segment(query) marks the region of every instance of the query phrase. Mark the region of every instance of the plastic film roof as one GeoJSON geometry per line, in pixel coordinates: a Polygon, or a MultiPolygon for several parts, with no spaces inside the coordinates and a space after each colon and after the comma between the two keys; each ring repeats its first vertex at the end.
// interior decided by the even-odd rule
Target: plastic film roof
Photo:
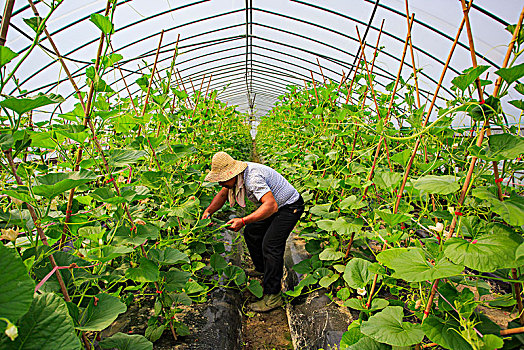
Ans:
{"type": "MultiPolygon", "coordinates": [[[[360,50],[356,25],[367,44],[365,52],[367,60],[371,59],[383,19],[383,32],[378,46],[382,48],[377,60],[375,70],[378,89],[382,89],[396,78],[407,32],[406,4],[404,0],[208,0],[195,1],[174,0],[119,0],[114,15],[115,32],[111,39],[113,51],[124,56],[121,67],[133,94],[141,91],[134,81],[149,70],[144,68],[153,64],[161,32],[165,31],[161,45],[157,70],[162,71],[170,67],[178,37],[180,54],[176,60],[176,67],[189,94],[208,87],[221,91],[219,98],[245,112],[252,112],[258,116],[266,114],[290,84],[301,86],[313,79],[321,83],[324,78],[339,82],[352,69],[360,50]]],[[[411,32],[416,66],[419,70],[419,85],[424,102],[435,89],[445,61],[463,16],[461,4],[459,0],[409,0],[409,12],[416,14],[411,32]]],[[[91,13],[104,13],[106,1],[64,0],[47,23],[47,28],[80,88],[85,87],[85,69],[96,56],[100,31],[89,19],[91,13]]],[[[478,63],[493,66],[488,72],[488,80],[502,63],[511,35],[506,29],[507,25],[516,23],[524,2],[519,0],[476,0],[469,13],[478,63]]],[[[21,89],[30,95],[53,92],[69,98],[65,103],[72,103],[73,90],[48,41],[44,39],[15,74],[21,89]]],[[[22,54],[27,51],[35,34],[22,19],[35,16],[26,1],[16,0],[5,45],[22,54]]],[[[452,98],[451,79],[472,65],[467,35],[464,28],[439,94],[442,99],[452,98]]],[[[103,78],[114,90],[127,95],[120,73],[111,69],[103,78]]],[[[408,51],[401,75],[406,81],[413,72],[411,58],[408,51]]],[[[34,1],[42,17],[49,11],[44,2],[34,1]]],[[[13,84],[3,92],[17,94],[13,84]]],[[[511,109],[515,121],[520,113],[511,109]]]]}

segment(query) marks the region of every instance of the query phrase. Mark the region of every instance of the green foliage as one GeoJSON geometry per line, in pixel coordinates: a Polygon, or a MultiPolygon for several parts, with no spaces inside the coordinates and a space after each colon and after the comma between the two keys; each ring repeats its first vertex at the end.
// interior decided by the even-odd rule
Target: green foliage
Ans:
{"type": "Polygon", "coordinates": [[[82,348],[79,338],[76,335],[73,326],[73,322],[68,312],[66,304],[62,298],[54,294],[50,293],[37,295],[34,299],[29,310],[17,323],[19,336],[13,341],[4,336],[0,340],[0,348],[8,350],[36,349],[49,350],[61,349],[68,350],[78,350],[82,348]]]}
{"type": "Polygon", "coordinates": [[[463,91],[477,79],[484,72],[490,67],[485,65],[480,65],[480,66],[469,68],[465,70],[462,74],[456,77],[452,80],[452,84],[456,86],[463,91]]]}
{"type": "Polygon", "coordinates": [[[109,17],[107,17],[96,13],[91,15],[90,20],[93,23],[105,34],[113,34],[114,32],[114,26],[109,17]]]}
{"type": "Polygon", "coordinates": [[[14,323],[27,312],[32,303],[35,284],[33,280],[28,276],[27,270],[20,257],[16,255],[15,251],[6,247],[0,243],[0,268],[2,272],[0,279],[0,318],[5,318],[14,323]]]}
{"type": "Polygon", "coordinates": [[[420,343],[425,335],[420,325],[402,321],[403,315],[402,307],[396,306],[389,306],[362,323],[361,329],[362,333],[377,341],[394,346],[407,346],[420,343]]]}
{"type": "Polygon", "coordinates": [[[108,338],[106,338],[99,343],[101,348],[106,349],[110,349],[115,348],[119,350],[153,350],[153,344],[142,335],[134,334],[132,335],[120,333],[116,333],[108,338]]]}
{"type": "Polygon", "coordinates": [[[42,94],[38,94],[37,96],[25,98],[20,98],[12,97],[4,99],[0,102],[0,106],[14,111],[20,115],[40,107],[52,104],[62,103],[65,99],[59,95],[52,94],[46,95],[42,94]]]}

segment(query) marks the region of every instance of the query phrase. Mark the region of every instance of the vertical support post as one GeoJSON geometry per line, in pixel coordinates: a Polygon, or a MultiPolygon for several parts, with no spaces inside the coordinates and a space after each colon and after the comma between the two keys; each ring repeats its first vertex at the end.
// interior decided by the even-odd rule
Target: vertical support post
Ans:
{"type": "Polygon", "coordinates": [[[7,34],[9,27],[10,21],[15,0],[7,0],[5,4],[0,30],[0,46],[4,46],[6,41],[7,34]]]}

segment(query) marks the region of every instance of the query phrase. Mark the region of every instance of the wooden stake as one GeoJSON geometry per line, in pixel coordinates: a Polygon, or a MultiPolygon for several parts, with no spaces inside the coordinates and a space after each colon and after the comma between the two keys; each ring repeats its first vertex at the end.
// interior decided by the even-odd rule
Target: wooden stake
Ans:
{"type": "MultiPolygon", "coordinates": [[[[414,15],[413,14],[408,24],[408,33],[405,41],[401,60],[391,97],[390,102],[387,113],[384,119],[384,128],[388,121],[389,117],[400,78],[408,44],[410,32],[410,28],[412,24],[414,19],[414,15]]],[[[377,146],[372,166],[368,175],[367,181],[370,181],[373,177],[374,172],[378,159],[383,142],[384,142],[386,150],[388,162],[391,171],[393,171],[389,155],[389,150],[387,147],[387,143],[384,136],[381,136],[380,140],[377,146]]],[[[376,104],[376,98],[372,86],[370,78],[370,84],[372,91],[373,97],[376,104]]],[[[378,118],[379,122],[381,119],[379,110],[378,105],[376,105],[378,118]]],[[[363,197],[364,199],[367,194],[369,186],[364,189],[363,197]]],[[[361,43],[360,36],[357,27],[357,33],[361,43]]]]}
{"type": "Polygon", "coordinates": [[[178,73],[180,80],[180,82],[182,86],[184,91],[188,97],[185,99],[189,101],[189,107],[193,108],[192,107],[192,103],[190,99],[184,84],[183,81],[182,77],[179,70],[177,68],[176,70],[178,73]]]}
{"type": "Polygon", "coordinates": [[[209,89],[212,78],[212,74],[211,73],[209,80],[206,91],[205,95],[205,99],[207,99],[209,89]]]}
{"type": "MultiPolygon", "coordinates": [[[[160,50],[162,41],[163,40],[164,30],[162,30],[161,33],[156,53],[155,58],[155,59],[149,83],[143,108],[141,114],[142,118],[145,114],[146,109],[148,104],[148,100],[150,95],[150,92],[154,78],[160,50]]],[[[141,125],[139,125],[138,136],[140,136],[141,132],[141,125]]]]}
{"type": "MultiPolygon", "coordinates": [[[[463,18],[461,23],[457,31],[457,33],[447,58],[447,60],[444,66],[438,83],[434,93],[433,98],[430,105],[424,121],[422,127],[426,126],[429,120],[432,110],[434,106],[441,86],[446,72],[458,41],[464,25],[465,19],[463,18]]],[[[416,142],[411,156],[406,167],[404,174],[403,180],[400,187],[397,197],[393,212],[397,213],[403,191],[407,182],[408,176],[419,146],[421,142],[421,137],[419,137],[416,142]]]]}
{"type": "Polygon", "coordinates": [[[317,104],[319,104],[319,100],[317,91],[316,87],[316,83],[314,78],[313,75],[312,71],[310,71],[311,76],[313,85],[314,87],[315,95],[317,102],[317,104]]]}
{"type": "Polygon", "coordinates": [[[421,106],[419,88],[418,84],[417,71],[415,65],[414,50],[413,52],[412,38],[411,31],[412,25],[410,25],[410,18],[409,11],[408,0],[405,0],[406,10],[406,19],[408,24],[409,40],[409,45],[412,63],[415,85],[416,90],[417,104],[418,108],[422,107],[421,106]]]}
{"type": "Polygon", "coordinates": [[[317,58],[316,57],[317,63],[319,67],[320,72],[323,78],[324,84],[328,84],[327,83],[325,76],[324,76],[322,68],[319,61],[318,57],[317,58]]]}

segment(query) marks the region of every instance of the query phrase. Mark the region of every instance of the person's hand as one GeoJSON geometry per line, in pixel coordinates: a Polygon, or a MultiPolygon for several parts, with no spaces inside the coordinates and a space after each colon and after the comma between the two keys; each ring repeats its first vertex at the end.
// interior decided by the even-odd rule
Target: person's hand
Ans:
{"type": "Polygon", "coordinates": [[[240,230],[244,225],[244,221],[240,218],[235,218],[228,221],[227,224],[231,224],[230,225],[229,229],[236,232],[240,230]]]}
{"type": "Polygon", "coordinates": [[[204,211],[202,216],[201,218],[202,220],[206,219],[209,219],[211,215],[209,212],[205,211],[204,211]]]}

